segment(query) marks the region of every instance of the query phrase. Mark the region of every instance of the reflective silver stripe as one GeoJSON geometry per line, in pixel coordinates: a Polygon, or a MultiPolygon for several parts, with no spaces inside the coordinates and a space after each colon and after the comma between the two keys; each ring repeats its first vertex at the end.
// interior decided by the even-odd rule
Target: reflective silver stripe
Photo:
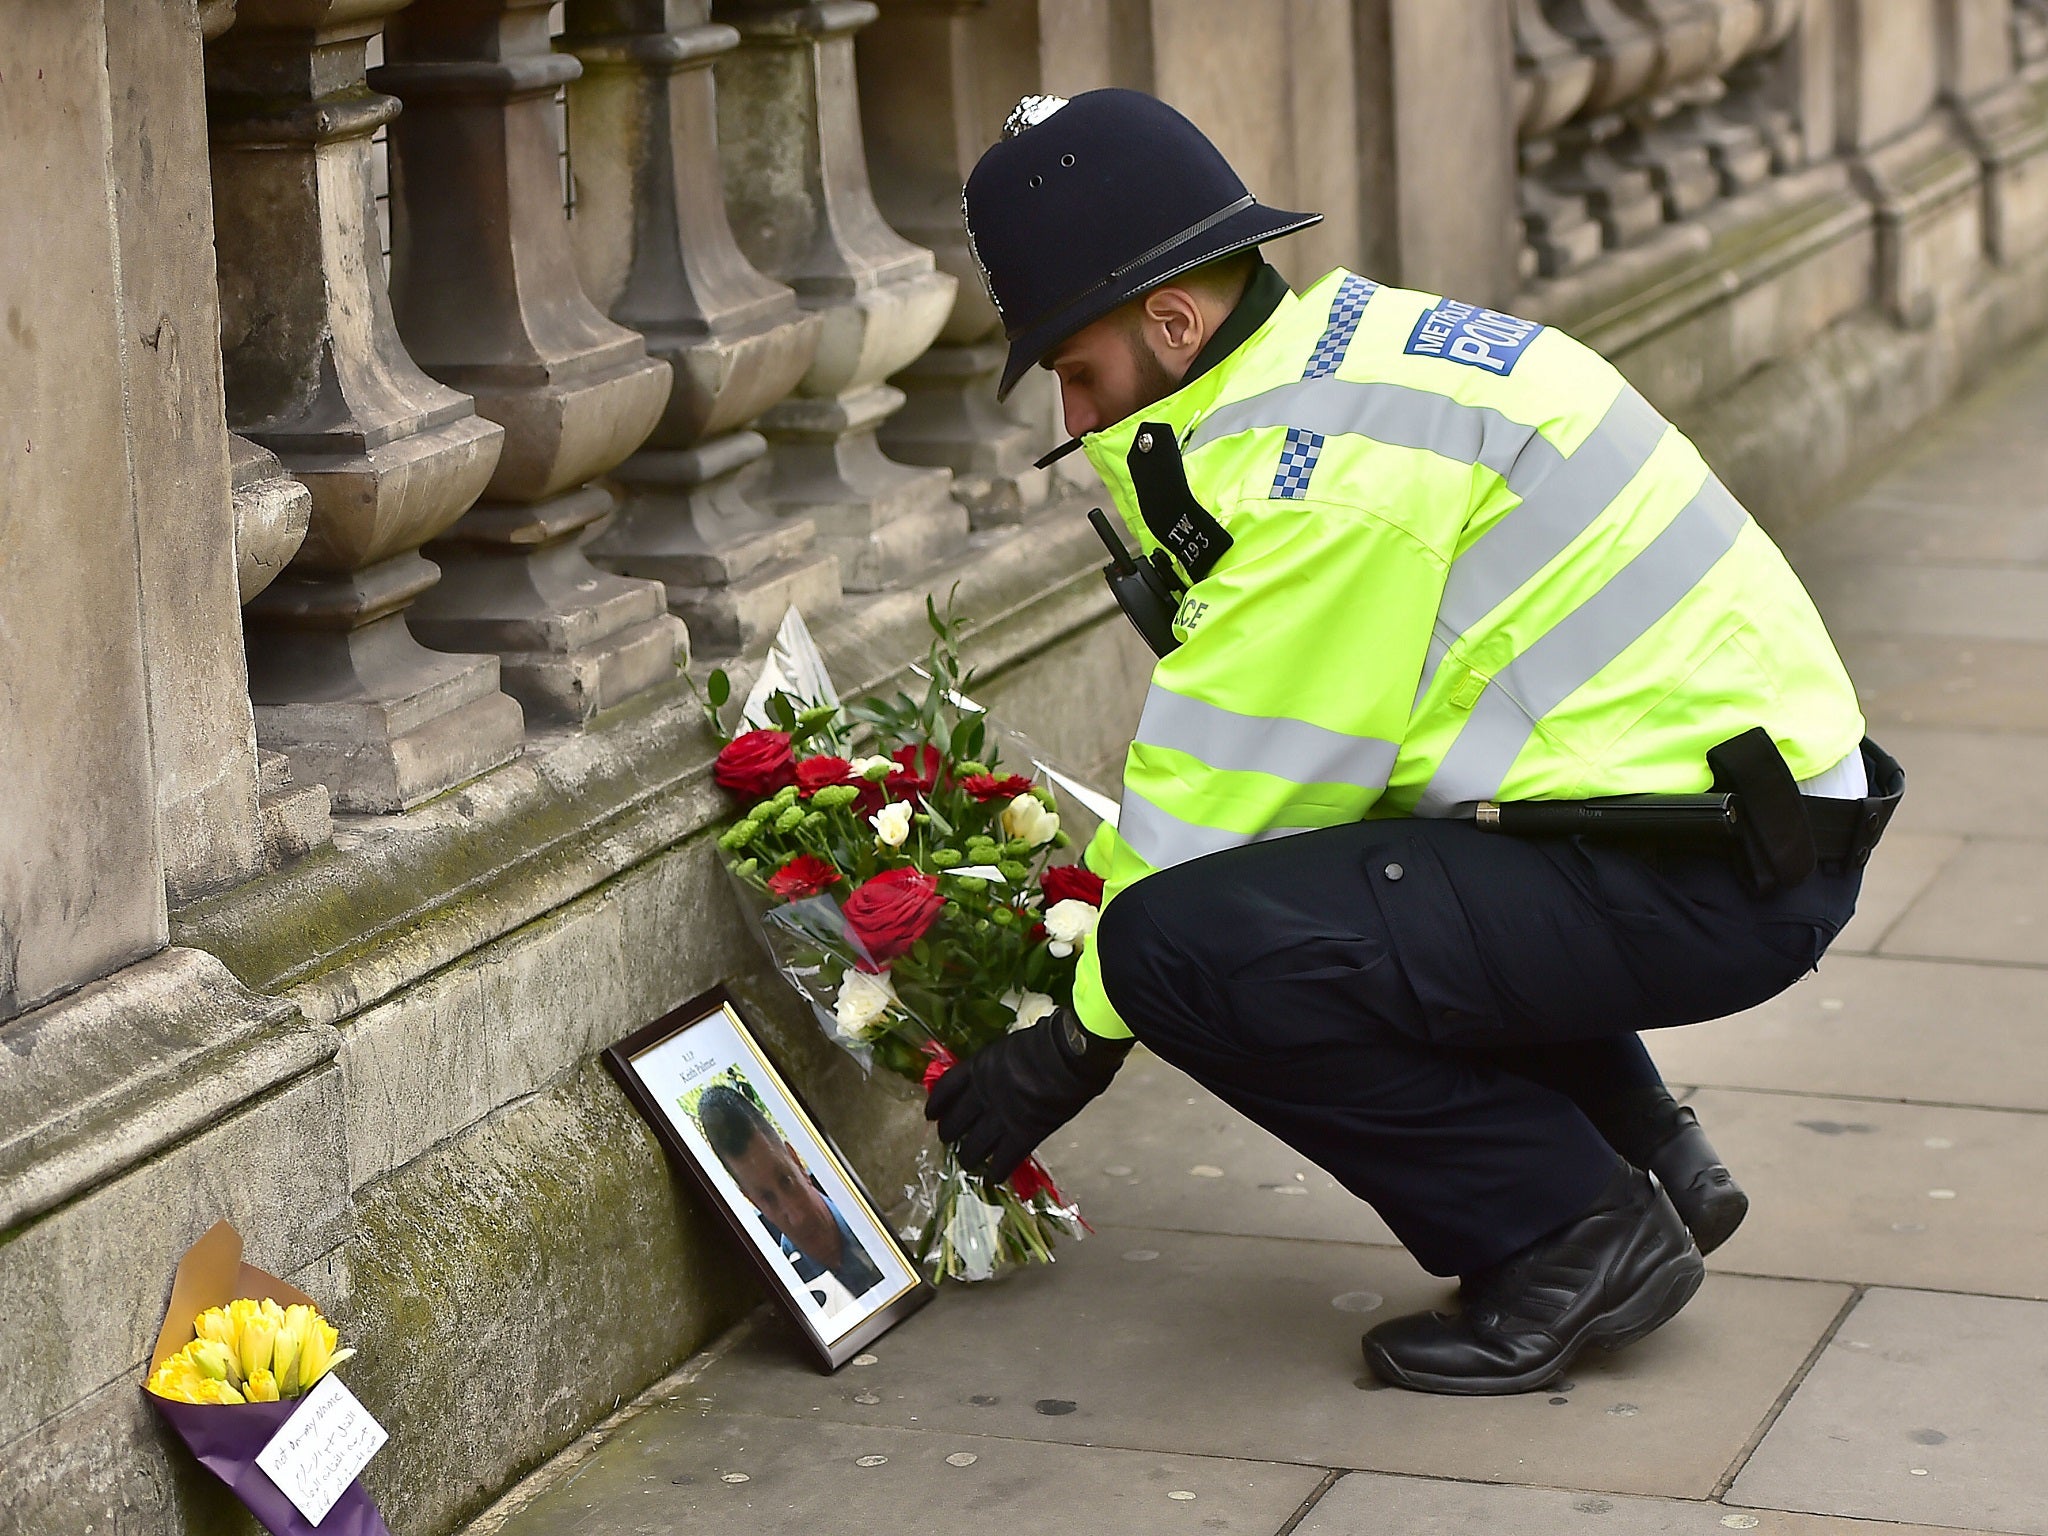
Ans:
{"type": "Polygon", "coordinates": [[[1581,536],[1643,470],[1671,427],[1637,391],[1625,385],[1593,433],[1567,458],[1535,429],[1497,411],[1406,386],[1318,377],[1284,385],[1214,411],[1192,433],[1188,450],[1239,431],[1278,427],[1329,435],[1350,434],[1490,468],[1521,501],[1451,565],[1439,611],[1433,644],[1415,696],[1418,707],[1448,646],[1497,608],[1581,536]]]}
{"type": "Polygon", "coordinates": [[[1490,680],[1417,804],[1416,815],[1448,817],[1481,800],[1494,799],[1535,728],[1535,724],[1599,674],[1689,594],[1733,546],[1748,521],[1746,512],[1711,474],[1697,494],[1650,545],[1490,680]]]}
{"type": "Polygon", "coordinates": [[[1296,783],[1337,783],[1368,789],[1385,789],[1399,750],[1398,744],[1376,738],[1348,735],[1290,717],[1264,717],[1241,714],[1155,686],[1150,691],[1135,738],[1139,743],[1183,752],[1218,770],[1267,774],[1296,783]]]}
{"type": "Polygon", "coordinates": [[[1484,465],[1512,482],[1524,453],[1536,456],[1525,470],[1531,479],[1563,456],[1532,428],[1488,407],[1468,405],[1438,393],[1395,384],[1320,377],[1281,385],[1244,400],[1220,406],[1197,425],[1188,442],[1187,453],[1220,438],[1251,430],[1292,427],[1324,435],[1360,435],[1390,445],[1430,451],[1458,462],[1484,465]]]}
{"type": "Polygon", "coordinates": [[[1174,816],[1127,788],[1123,796],[1118,835],[1156,871],[1230,848],[1290,836],[1312,829],[1296,827],[1276,827],[1253,835],[1188,822],[1174,816]]]}
{"type": "MultiPolygon", "coordinates": [[[[1439,633],[1451,638],[1467,633],[1579,539],[1641,472],[1671,427],[1633,388],[1624,387],[1598,426],[1568,459],[1525,454],[1505,478],[1521,503],[1493,524],[1451,567],[1439,608],[1439,633]]],[[[1425,691],[1432,677],[1423,676],[1425,691]]]]}

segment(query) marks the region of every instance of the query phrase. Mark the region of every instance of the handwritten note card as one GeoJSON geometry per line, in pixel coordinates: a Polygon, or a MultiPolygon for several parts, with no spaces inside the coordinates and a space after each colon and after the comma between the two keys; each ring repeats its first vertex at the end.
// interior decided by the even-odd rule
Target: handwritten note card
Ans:
{"type": "Polygon", "coordinates": [[[338,1378],[327,1374],[308,1392],[295,1412],[258,1455],[257,1464],[310,1522],[317,1526],[389,1436],[338,1378]]]}

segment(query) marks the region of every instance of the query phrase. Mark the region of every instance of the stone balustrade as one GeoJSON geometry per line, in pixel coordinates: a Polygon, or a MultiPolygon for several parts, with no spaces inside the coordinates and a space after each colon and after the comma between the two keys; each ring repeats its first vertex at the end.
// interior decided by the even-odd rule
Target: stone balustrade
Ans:
{"type": "Polygon", "coordinates": [[[747,994],[777,1056],[879,1189],[897,1188],[925,1131],[914,1106],[866,1082],[764,974],[716,871],[712,745],[678,669],[718,655],[744,679],[788,603],[803,607],[845,692],[884,685],[923,651],[925,593],[958,588],[983,698],[1085,772],[1113,778],[1152,664],[1115,615],[1072,487],[1031,467],[1055,429],[1042,375],[999,408],[989,387],[1002,342],[959,223],[959,181],[1021,93],[1151,88],[1207,127],[1260,195],[1330,217],[1273,255],[1298,285],[1336,263],[1557,324],[1613,357],[1767,524],[1793,520],[2048,316],[2048,0],[878,0],[104,0],[1,10],[0,166],[0,530],[0,965],[0,1321],[47,1344],[39,1369],[0,1393],[0,1533],[229,1529],[227,1499],[154,1427],[134,1390],[170,1266],[216,1216],[236,1219],[259,1262],[328,1300],[362,1350],[350,1382],[394,1434],[368,1475],[395,1528],[442,1536],[752,1305],[747,1279],[594,1060],[600,1049],[713,984],[747,994]],[[645,1321],[594,1358],[572,1341],[625,1297],[645,1321]]]}

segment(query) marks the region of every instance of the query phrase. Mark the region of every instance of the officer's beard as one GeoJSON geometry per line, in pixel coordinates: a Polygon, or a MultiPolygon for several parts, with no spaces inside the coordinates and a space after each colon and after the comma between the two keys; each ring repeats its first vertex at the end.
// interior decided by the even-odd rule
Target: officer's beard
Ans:
{"type": "Polygon", "coordinates": [[[1144,321],[1141,314],[1126,314],[1124,336],[1133,358],[1136,375],[1136,397],[1121,417],[1127,418],[1174,393],[1180,388],[1181,382],[1159,359],[1146,341],[1144,321]]]}

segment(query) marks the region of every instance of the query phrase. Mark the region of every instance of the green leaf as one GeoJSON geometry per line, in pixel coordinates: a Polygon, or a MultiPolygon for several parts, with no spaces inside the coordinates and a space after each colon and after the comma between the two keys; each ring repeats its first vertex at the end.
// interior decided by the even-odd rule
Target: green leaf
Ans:
{"type": "Polygon", "coordinates": [[[785,693],[777,692],[768,700],[770,712],[780,728],[787,733],[794,734],[797,723],[796,711],[789,697],[785,693]]]}
{"type": "Polygon", "coordinates": [[[709,674],[706,690],[712,709],[721,709],[729,701],[731,694],[731,683],[729,675],[722,669],[716,669],[709,674]]]}

